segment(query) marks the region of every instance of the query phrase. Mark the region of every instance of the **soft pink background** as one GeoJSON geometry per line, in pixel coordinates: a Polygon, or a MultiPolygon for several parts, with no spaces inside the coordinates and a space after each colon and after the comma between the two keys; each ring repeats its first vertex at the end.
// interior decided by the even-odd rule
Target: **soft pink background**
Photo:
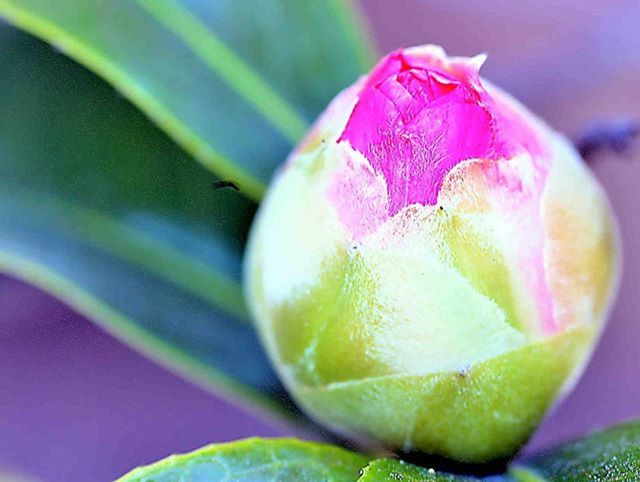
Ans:
{"type": "MultiPolygon", "coordinates": [[[[61,481],[111,480],[137,464],[150,462],[173,452],[186,452],[206,443],[256,435],[286,435],[284,428],[271,426],[163,370],[117,342],[56,301],[27,286],[7,278],[0,279],[0,481],[4,471],[20,472],[34,480],[61,481]]],[[[542,0],[526,2],[448,0],[365,0],[361,2],[381,51],[425,42],[441,43],[450,54],[490,54],[483,75],[507,89],[558,129],[572,136],[594,118],[621,115],[640,115],[640,3],[636,0],[542,0]]],[[[640,223],[638,218],[640,175],[640,148],[622,161],[603,155],[593,169],[606,188],[620,220],[625,254],[624,275],[620,296],[609,325],[591,363],[577,388],[543,425],[529,447],[535,448],[620,420],[640,416],[640,326],[638,322],[640,270],[640,223]]]]}

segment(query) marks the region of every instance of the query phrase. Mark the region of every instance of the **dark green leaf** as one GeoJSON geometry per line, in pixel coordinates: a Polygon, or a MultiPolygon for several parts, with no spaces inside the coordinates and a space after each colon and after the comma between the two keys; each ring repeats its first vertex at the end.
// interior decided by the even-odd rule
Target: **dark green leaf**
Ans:
{"type": "Polygon", "coordinates": [[[640,481],[640,421],[617,426],[606,430],[543,452],[536,456],[514,463],[510,470],[511,475],[499,475],[481,479],[441,473],[394,459],[379,459],[372,462],[364,469],[360,482],[372,482],[398,480],[409,482],[468,482],[481,480],[485,482],[584,482],[588,481],[607,482],[640,481]]]}
{"type": "Polygon", "coordinates": [[[640,421],[620,425],[559,446],[541,453],[514,466],[512,470],[514,477],[521,482],[571,482],[594,481],[602,482],[611,481],[640,481],[640,421]]]}
{"type": "Polygon", "coordinates": [[[275,166],[281,162],[306,125],[340,88],[353,81],[367,61],[366,48],[349,5],[341,0],[321,2],[276,0],[261,11],[251,2],[190,0],[113,0],[0,0],[0,16],[51,43],[55,50],[0,24],[0,192],[0,270],[42,287],[137,348],[205,385],[233,391],[280,412],[288,400],[264,355],[246,315],[240,287],[241,260],[245,237],[256,206],[246,197],[258,199],[275,166]],[[58,53],[67,54],[109,81],[203,165],[198,166],[112,89],[58,53]],[[239,185],[240,191],[213,188],[219,180],[239,185]]]}
{"type": "Polygon", "coordinates": [[[333,446],[287,439],[274,439],[268,440],[255,438],[226,444],[211,445],[191,453],[170,457],[152,465],[136,469],[121,478],[118,482],[186,482],[205,481],[209,482],[224,481],[265,481],[352,482],[357,481],[360,469],[368,462],[365,457],[333,446]]]}
{"type": "Polygon", "coordinates": [[[282,162],[294,141],[303,134],[306,125],[338,91],[354,81],[368,64],[368,56],[361,31],[354,25],[349,3],[343,0],[322,1],[276,0],[267,5],[257,2],[188,0],[0,0],[0,15],[24,29],[41,37],[103,77],[128,97],[191,154],[220,176],[233,181],[250,197],[258,200],[275,166],[282,162]]]}
{"type": "Polygon", "coordinates": [[[282,391],[264,356],[253,329],[246,320],[239,281],[243,239],[256,206],[231,189],[215,190],[210,186],[217,178],[194,162],[101,80],[35,39],[6,26],[0,28],[0,154],[0,269],[40,286],[148,354],[205,383],[252,396],[268,406],[277,405],[268,399],[282,391]]]}

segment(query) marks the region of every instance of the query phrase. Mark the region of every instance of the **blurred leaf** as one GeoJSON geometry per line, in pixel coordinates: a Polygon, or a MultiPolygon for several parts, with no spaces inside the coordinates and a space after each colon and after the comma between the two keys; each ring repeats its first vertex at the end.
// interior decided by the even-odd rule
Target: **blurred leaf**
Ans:
{"type": "Polygon", "coordinates": [[[333,446],[290,439],[274,439],[268,440],[255,438],[231,443],[208,446],[189,454],[173,456],[149,466],[138,468],[121,478],[119,482],[189,482],[199,480],[210,482],[221,481],[313,481],[356,482],[360,469],[368,462],[365,457],[333,446]]]}
{"type": "Polygon", "coordinates": [[[512,472],[515,478],[520,482],[571,482],[594,481],[635,481],[640,480],[640,421],[619,425],[543,452],[514,466],[512,472]]]}
{"type": "Polygon", "coordinates": [[[248,198],[258,199],[275,166],[282,161],[307,124],[341,88],[353,81],[368,61],[368,51],[350,5],[340,0],[322,2],[278,0],[258,11],[259,4],[233,1],[121,0],[0,0],[0,16],[51,43],[57,52],[67,54],[111,83],[203,165],[198,166],[128,103],[91,74],[38,42],[0,24],[0,209],[0,270],[40,286],[143,352],[207,386],[227,390],[284,414],[289,401],[270,367],[246,315],[240,284],[241,260],[246,234],[256,207],[248,198]],[[211,188],[219,178],[239,185],[241,191],[211,188]]]}
{"type": "Polygon", "coordinates": [[[45,289],[145,353],[204,383],[252,397],[266,405],[277,406],[269,397],[278,397],[282,390],[265,357],[251,325],[247,322],[239,283],[244,236],[256,206],[233,190],[215,190],[210,186],[217,178],[189,158],[124,99],[95,76],[42,43],[10,27],[0,27],[0,163],[0,269],[45,289]]]}
{"type": "Polygon", "coordinates": [[[229,0],[110,0],[0,0],[0,14],[16,25],[50,42],[60,50],[105,78],[148,115],[189,153],[221,177],[234,181],[250,198],[259,199],[273,170],[285,157],[294,141],[303,134],[306,126],[338,91],[354,81],[369,65],[370,55],[350,4],[345,0],[316,1],[274,0],[267,5],[257,2],[229,0]]]}

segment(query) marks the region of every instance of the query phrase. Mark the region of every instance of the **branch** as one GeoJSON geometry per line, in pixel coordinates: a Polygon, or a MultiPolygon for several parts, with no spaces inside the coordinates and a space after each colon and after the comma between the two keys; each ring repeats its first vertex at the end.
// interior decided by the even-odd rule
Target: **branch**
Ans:
{"type": "Polygon", "coordinates": [[[575,145],[582,157],[588,162],[592,160],[597,152],[606,151],[613,151],[618,154],[623,154],[628,153],[634,143],[640,135],[640,121],[635,118],[628,117],[624,118],[601,120],[597,121],[587,128],[584,131],[575,141],[575,145]]]}

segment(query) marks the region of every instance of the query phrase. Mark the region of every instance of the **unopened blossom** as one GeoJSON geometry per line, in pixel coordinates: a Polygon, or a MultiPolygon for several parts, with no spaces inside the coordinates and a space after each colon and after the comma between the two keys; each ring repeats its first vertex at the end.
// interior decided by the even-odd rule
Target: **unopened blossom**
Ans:
{"type": "Polygon", "coordinates": [[[246,263],[247,297],[266,348],[282,380],[301,408],[315,420],[348,437],[374,439],[394,449],[426,451],[466,461],[482,461],[512,454],[525,442],[551,405],[573,385],[602,328],[618,277],[615,223],[603,191],[570,144],[503,91],[478,76],[484,58],[447,57],[439,47],[423,46],[392,52],[367,75],[337,96],[276,175],[253,229],[246,263]]]}

